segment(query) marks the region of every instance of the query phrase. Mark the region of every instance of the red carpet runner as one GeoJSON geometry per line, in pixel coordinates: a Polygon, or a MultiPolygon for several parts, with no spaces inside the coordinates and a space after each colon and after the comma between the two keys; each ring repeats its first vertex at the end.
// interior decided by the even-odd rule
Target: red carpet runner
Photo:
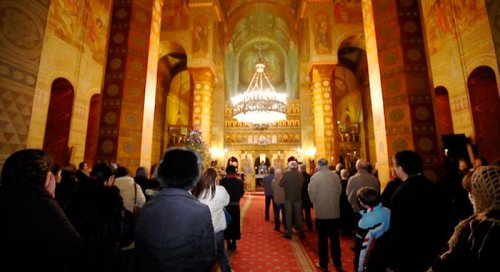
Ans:
{"type": "MultiPolygon", "coordinates": [[[[241,213],[242,239],[238,241],[236,251],[228,253],[233,270],[236,272],[288,271],[286,272],[318,271],[315,265],[319,260],[317,252],[318,248],[317,243],[317,235],[316,231],[305,231],[305,240],[299,240],[296,234],[291,241],[280,236],[284,233],[283,226],[280,232],[274,230],[272,207],[270,213],[271,221],[264,221],[264,196],[247,194],[240,203],[241,213]]],[[[352,238],[341,238],[342,258],[344,271],[353,271],[353,257],[354,253],[351,249],[354,243],[352,238]]],[[[330,259],[329,271],[336,271],[331,263],[330,259]]]]}

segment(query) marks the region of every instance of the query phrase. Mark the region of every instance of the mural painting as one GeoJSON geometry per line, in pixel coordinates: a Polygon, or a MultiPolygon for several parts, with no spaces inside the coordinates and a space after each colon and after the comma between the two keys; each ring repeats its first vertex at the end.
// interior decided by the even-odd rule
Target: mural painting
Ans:
{"type": "Polygon", "coordinates": [[[266,66],[264,71],[275,88],[284,83],[284,70],[285,70],[283,57],[279,50],[268,44],[262,42],[252,48],[243,51],[241,54],[239,66],[239,83],[245,88],[249,85],[252,78],[256,71],[254,66],[261,60],[266,66]],[[262,58],[258,55],[261,54],[262,58]]]}
{"type": "Polygon", "coordinates": [[[108,24],[110,11],[111,0],[96,0],[90,1],[64,0],[53,0],[49,14],[48,25],[54,32],[57,37],[74,47],[81,48],[82,39],[85,42],[83,50],[91,53],[94,60],[100,63],[104,63],[105,49],[106,44],[107,30],[103,26],[108,24]]]}
{"type": "Polygon", "coordinates": [[[86,3],[88,7],[87,1],[69,0],[52,0],[49,13],[48,25],[54,32],[57,37],[69,44],[78,48],[80,43],[82,31],[82,24],[86,9],[86,3]]]}
{"type": "Polygon", "coordinates": [[[187,9],[188,9],[186,1],[182,0],[171,0],[169,1],[165,1],[163,10],[162,29],[176,30],[181,29],[186,29],[188,26],[188,20],[187,9]]]}
{"type": "Polygon", "coordinates": [[[317,54],[331,54],[331,43],[329,17],[326,12],[317,12],[314,17],[316,20],[314,24],[314,29],[315,53],[317,54]]]}
{"type": "Polygon", "coordinates": [[[105,26],[109,20],[110,8],[111,4],[111,0],[96,0],[90,5],[88,10],[89,14],[86,23],[87,29],[85,41],[85,50],[89,50],[92,54],[92,58],[99,63],[104,64],[105,58],[105,51],[107,34],[108,32],[105,26]]]}
{"type": "Polygon", "coordinates": [[[334,5],[334,18],[335,22],[344,23],[362,23],[363,18],[362,17],[361,0],[349,0],[351,1],[343,0],[338,0],[334,5]]]}
{"type": "Polygon", "coordinates": [[[427,31],[430,53],[435,53],[441,46],[439,45],[447,42],[451,39],[456,39],[456,32],[455,27],[459,28],[463,31],[467,31],[467,29],[472,29],[472,25],[480,22],[479,18],[487,18],[484,13],[484,9],[480,1],[470,0],[453,1],[447,0],[432,0],[427,8],[427,14],[429,15],[426,21],[428,24],[427,31]]]}
{"type": "Polygon", "coordinates": [[[192,51],[193,57],[206,57],[208,49],[208,44],[209,30],[207,26],[209,21],[204,17],[199,16],[195,19],[193,23],[192,38],[192,51]]]}

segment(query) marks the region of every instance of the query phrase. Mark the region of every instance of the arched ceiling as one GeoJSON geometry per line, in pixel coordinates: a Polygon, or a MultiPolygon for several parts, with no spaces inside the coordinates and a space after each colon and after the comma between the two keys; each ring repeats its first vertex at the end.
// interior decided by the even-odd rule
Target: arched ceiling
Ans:
{"type": "Polygon", "coordinates": [[[171,54],[173,53],[177,54],[181,54],[186,55],[186,51],[185,50],[182,46],[177,43],[166,40],[164,40],[160,42],[160,52],[159,54],[160,58],[165,57],[163,56],[171,54]]]}
{"type": "MultiPolygon", "coordinates": [[[[227,95],[231,95],[246,88],[255,71],[255,65],[259,60],[260,53],[266,66],[266,72],[274,87],[287,90],[291,94],[298,95],[296,80],[298,76],[300,50],[309,50],[300,40],[308,38],[299,36],[303,31],[299,28],[303,22],[298,14],[301,7],[301,0],[225,0],[218,2],[221,20],[219,42],[216,47],[223,52],[220,56],[220,61],[224,67],[224,81],[226,85],[227,95]]],[[[167,25],[170,31],[160,43],[160,57],[165,57],[169,72],[172,78],[180,71],[186,69],[186,51],[183,46],[189,46],[189,33],[190,17],[196,14],[191,12],[188,0],[173,0],[165,5],[162,17],[162,28],[167,25]]],[[[344,67],[359,80],[364,81],[360,77],[366,69],[366,61],[365,42],[363,33],[347,31],[338,36],[342,41],[338,48],[338,65],[344,67]]]]}
{"type": "Polygon", "coordinates": [[[234,88],[241,90],[247,87],[255,71],[255,64],[261,60],[266,64],[266,73],[275,88],[290,90],[289,83],[286,79],[295,77],[289,67],[298,61],[297,55],[290,52],[296,50],[297,38],[297,9],[300,1],[272,0],[266,0],[236,1],[223,7],[227,20],[227,28],[225,34],[225,46],[229,48],[232,56],[228,61],[235,63],[235,70],[229,70],[227,75],[234,84],[234,88]]]}
{"type": "Polygon", "coordinates": [[[171,94],[178,97],[187,105],[190,101],[190,75],[187,69],[187,56],[185,50],[179,44],[166,41],[164,41],[160,44],[161,50],[161,56],[160,61],[165,67],[164,71],[165,75],[165,79],[164,88],[171,94]]]}
{"type": "Polygon", "coordinates": [[[228,41],[232,43],[234,50],[238,51],[248,43],[253,43],[259,40],[271,40],[286,50],[288,49],[290,42],[296,40],[294,28],[296,24],[295,20],[294,11],[279,1],[268,3],[262,3],[258,1],[251,1],[239,7],[230,14],[228,22],[229,27],[226,36],[228,41]]]}
{"type": "Polygon", "coordinates": [[[253,13],[264,12],[272,14],[276,17],[278,17],[285,21],[288,26],[294,26],[296,23],[297,11],[300,1],[292,0],[275,0],[271,1],[267,0],[237,0],[233,1],[223,1],[222,7],[228,19],[228,32],[232,33],[234,28],[240,20],[248,16],[253,13]]]}

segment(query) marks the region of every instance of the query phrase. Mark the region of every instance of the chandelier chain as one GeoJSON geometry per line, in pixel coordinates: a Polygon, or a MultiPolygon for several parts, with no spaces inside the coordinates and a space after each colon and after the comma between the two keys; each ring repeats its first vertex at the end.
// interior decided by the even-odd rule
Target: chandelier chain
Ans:
{"type": "Polygon", "coordinates": [[[262,49],[264,49],[263,38],[261,33],[265,17],[262,12],[260,0],[257,0],[257,33],[259,38],[256,43],[256,47],[259,51],[259,55],[255,67],[255,73],[250,81],[246,91],[231,98],[233,109],[233,117],[237,120],[241,122],[252,124],[259,130],[266,129],[268,125],[279,121],[286,120],[287,97],[286,93],[276,91],[273,86],[270,80],[264,71],[266,66],[262,53],[262,49]]]}

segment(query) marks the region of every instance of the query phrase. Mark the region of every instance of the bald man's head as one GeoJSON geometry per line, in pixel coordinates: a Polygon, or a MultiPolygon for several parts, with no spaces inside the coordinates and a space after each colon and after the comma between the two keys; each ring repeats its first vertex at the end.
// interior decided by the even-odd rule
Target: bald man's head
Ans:
{"type": "Polygon", "coordinates": [[[369,163],[366,161],[362,159],[358,159],[356,163],[356,168],[358,171],[359,172],[363,171],[366,172],[369,170],[369,163]]]}

